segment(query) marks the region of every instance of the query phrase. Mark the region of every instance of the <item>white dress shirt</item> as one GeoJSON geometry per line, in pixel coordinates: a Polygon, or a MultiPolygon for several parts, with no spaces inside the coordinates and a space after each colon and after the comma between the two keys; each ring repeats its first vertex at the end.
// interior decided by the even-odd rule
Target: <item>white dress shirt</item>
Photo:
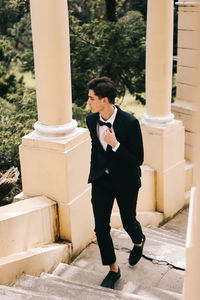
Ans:
{"type": "MultiPolygon", "coordinates": [[[[107,131],[108,127],[105,125],[100,126],[98,122],[97,124],[97,134],[101,144],[105,151],[106,151],[107,145],[107,144],[103,139],[104,133],[106,129],[107,131]]],[[[101,114],[100,116],[100,120],[106,123],[111,123],[112,127],[117,113],[117,109],[114,105],[114,111],[110,118],[106,121],[101,117],[101,114]]],[[[116,146],[113,149],[112,147],[112,151],[116,152],[120,145],[119,141],[116,146]]]]}

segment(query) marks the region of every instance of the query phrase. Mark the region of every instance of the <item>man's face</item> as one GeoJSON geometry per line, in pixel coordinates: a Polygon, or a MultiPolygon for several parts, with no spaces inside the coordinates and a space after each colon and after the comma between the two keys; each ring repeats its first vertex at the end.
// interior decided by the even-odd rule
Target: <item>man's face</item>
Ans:
{"type": "Polygon", "coordinates": [[[94,113],[100,112],[104,109],[105,105],[105,98],[100,99],[99,97],[95,95],[94,91],[90,89],[88,95],[88,99],[87,103],[89,106],[93,114],[94,113]]]}

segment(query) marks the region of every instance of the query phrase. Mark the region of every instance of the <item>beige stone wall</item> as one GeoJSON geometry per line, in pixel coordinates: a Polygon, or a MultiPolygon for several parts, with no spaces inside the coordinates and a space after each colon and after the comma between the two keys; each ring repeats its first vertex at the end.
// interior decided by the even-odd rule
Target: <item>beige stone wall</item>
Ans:
{"type": "Polygon", "coordinates": [[[199,257],[200,249],[200,175],[200,120],[200,46],[200,2],[193,2],[193,6],[190,6],[190,1],[187,5],[180,7],[180,21],[181,31],[186,31],[181,33],[182,39],[180,44],[186,47],[185,52],[185,56],[182,60],[183,64],[182,71],[191,75],[191,78],[186,74],[181,77],[185,79],[182,85],[185,85],[186,91],[189,85],[192,92],[191,98],[187,93],[185,97],[188,97],[187,101],[193,103],[195,109],[192,115],[192,119],[190,121],[190,127],[194,137],[192,141],[192,151],[190,154],[195,163],[194,166],[194,186],[191,193],[190,202],[187,233],[186,248],[186,272],[184,286],[184,300],[198,300],[200,292],[200,255],[199,257]],[[186,41],[183,41],[184,37],[186,41]],[[191,40],[191,46],[189,45],[191,40]]]}
{"type": "Polygon", "coordinates": [[[198,70],[197,66],[198,48],[198,35],[199,37],[198,29],[199,7],[191,4],[194,2],[188,1],[186,5],[179,5],[178,22],[178,53],[177,76],[177,93],[175,102],[172,106],[172,111],[177,119],[182,120],[183,124],[185,128],[185,158],[191,161],[193,154],[193,138],[192,123],[194,107],[194,103],[197,99],[197,88],[198,70]]]}

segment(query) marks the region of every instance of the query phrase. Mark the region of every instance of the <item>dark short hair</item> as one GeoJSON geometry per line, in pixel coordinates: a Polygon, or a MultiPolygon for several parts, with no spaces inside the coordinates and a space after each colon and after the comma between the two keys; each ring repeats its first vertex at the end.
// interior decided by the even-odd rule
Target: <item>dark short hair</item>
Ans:
{"type": "Polygon", "coordinates": [[[99,78],[95,78],[91,80],[88,84],[88,88],[94,91],[95,95],[99,97],[100,99],[106,97],[108,98],[109,102],[114,104],[114,101],[117,94],[117,91],[114,83],[110,78],[106,77],[101,77],[99,78]]]}

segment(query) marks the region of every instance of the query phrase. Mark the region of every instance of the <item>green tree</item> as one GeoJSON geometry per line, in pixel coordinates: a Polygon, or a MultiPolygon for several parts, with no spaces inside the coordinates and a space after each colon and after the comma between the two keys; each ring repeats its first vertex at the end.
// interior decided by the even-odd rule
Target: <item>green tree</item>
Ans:
{"type": "Polygon", "coordinates": [[[9,70],[13,55],[13,50],[10,41],[5,38],[6,37],[1,37],[0,40],[0,97],[6,98],[7,97],[11,94],[15,93],[20,90],[23,86],[23,81],[21,77],[18,81],[16,78],[15,74],[9,71],[9,70]]]}
{"type": "Polygon", "coordinates": [[[123,16],[126,12],[134,10],[135,11],[139,11],[142,15],[144,19],[145,20],[146,20],[147,10],[147,0],[116,0],[117,2],[117,14],[119,17],[123,16]]]}
{"type": "Polygon", "coordinates": [[[18,80],[14,73],[10,71],[10,67],[12,60],[13,53],[12,52],[11,42],[3,37],[0,40],[0,141],[1,139],[0,148],[0,163],[1,161],[0,169],[4,171],[8,169],[13,165],[19,167],[19,161],[18,148],[21,142],[22,137],[33,129],[33,125],[37,118],[36,101],[35,90],[27,89],[26,90],[22,75],[18,80]]]}
{"type": "Polygon", "coordinates": [[[79,20],[71,16],[70,20],[71,42],[72,83],[73,101],[80,105],[87,99],[87,82],[94,77],[106,75],[114,80],[118,88],[119,96],[123,96],[127,88],[132,93],[144,91],[144,71],[145,49],[145,38],[144,34],[145,30],[145,25],[142,17],[139,12],[130,11],[116,22],[99,21],[95,20],[88,24],[84,24],[80,25],[79,20]]]}
{"type": "Polygon", "coordinates": [[[105,5],[105,1],[101,0],[95,0],[97,1],[91,0],[68,0],[68,5],[71,16],[72,15],[77,19],[79,20],[80,24],[90,23],[93,20],[100,20],[98,21],[105,19],[106,9],[105,5]]]}
{"type": "Polygon", "coordinates": [[[21,72],[30,71],[34,74],[34,61],[33,54],[32,35],[31,24],[30,15],[31,14],[27,13],[18,21],[20,22],[15,23],[11,29],[9,31],[11,41],[13,46],[15,50],[15,60],[21,62],[21,72]]]}
{"type": "Polygon", "coordinates": [[[14,24],[19,21],[24,14],[30,10],[29,5],[29,1],[27,0],[0,0],[0,34],[5,35],[9,34],[8,33],[8,29],[13,27],[14,24]]]}
{"type": "Polygon", "coordinates": [[[25,89],[22,95],[16,94],[10,95],[10,99],[14,97],[13,105],[4,99],[0,98],[0,140],[2,141],[0,144],[0,158],[1,164],[0,169],[4,171],[8,170],[13,165],[20,169],[19,158],[19,146],[21,143],[21,138],[26,134],[33,130],[33,125],[37,119],[37,114],[35,96],[35,90],[25,89]]]}

